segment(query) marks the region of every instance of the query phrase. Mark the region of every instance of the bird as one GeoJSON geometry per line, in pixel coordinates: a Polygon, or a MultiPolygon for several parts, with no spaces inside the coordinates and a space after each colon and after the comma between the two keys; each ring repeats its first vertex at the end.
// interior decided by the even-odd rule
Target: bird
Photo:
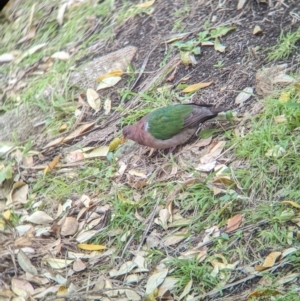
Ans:
{"type": "Polygon", "coordinates": [[[172,148],[185,143],[193,136],[199,127],[200,124],[217,116],[219,112],[227,111],[228,108],[218,107],[208,104],[200,104],[191,103],[189,104],[181,104],[169,105],[155,110],[146,115],[133,125],[128,125],[123,128],[123,141],[130,139],[141,145],[147,146],[156,149],[163,149],[172,148]]]}

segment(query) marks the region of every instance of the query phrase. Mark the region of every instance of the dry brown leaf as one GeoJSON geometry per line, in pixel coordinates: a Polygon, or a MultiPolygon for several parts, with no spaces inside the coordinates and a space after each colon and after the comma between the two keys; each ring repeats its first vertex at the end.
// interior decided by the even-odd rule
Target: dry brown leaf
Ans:
{"type": "Polygon", "coordinates": [[[273,120],[275,121],[273,122],[280,123],[287,123],[287,120],[284,114],[282,115],[275,116],[273,120]]]}
{"type": "Polygon", "coordinates": [[[47,43],[43,43],[32,47],[26,51],[17,59],[16,58],[16,63],[18,64],[25,58],[32,55],[33,54],[41,49],[47,45],[47,43]]]}
{"type": "Polygon", "coordinates": [[[84,155],[82,151],[78,150],[76,151],[70,152],[70,153],[66,155],[65,160],[66,163],[70,163],[82,161],[84,159],[84,155]]]}
{"type": "Polygon", "coordinates": [[[69,60],[70,58],[70,54],[64,51],[61,51],[57,52],[52,55],[51,54],[51,58],[61,60],[69,60]]]}
{"type": "Polygon", "coordinates": [[[33,295],[34,291],[34,289],[32,285],[28,281],[21,279],[13,278],[11,282],[12,290],[15,294],[21,297],[28,298],[28,297],[33,295]]]}
{"type": "Polygon", "coordinates": [[[19,44],[32,39],[34,36],[35,38],[36,32],[36,27],[34,26],[32,26],[29,30],[27,34],[16,43],[19,44]]]}
{"type": "Polygon", "coordinates": [[[167,235],[167,236],[163,238],[164,245],[169,246],[176,244],[185,239],[189,236],[187,236],[188,232],[188,228],[185,228],[171,235],[167,235]]]}
{"type": "Polygon", "coordinates": [[[8,205],[12,203],[19,203],[23,204],[27,203],[27,198],[29,186],[24,182],[20,181],[21,182],[15,182],[13,185],[13,187],[8,197],[7,204],[8,205]]]}
{"type": "Polygon", "coordinates": [[[42,211],[36,211],[25,219],[27,220],[27,221],[32,223],[37,224],[43,225],[51,223],[53,220],[53,218],[46,213],[42,211]]]}
{"type": "Polygon", "coordinates": [[[30,260],[26,254],[21,250],[19,250],[17,257],[18,262],[23,271],[27,272],[33,275],[37,275],[38,274],[37,270],[32,264],[30,260]]]}
{"type": "MultiPolygon", "coordinates": [[[[62,140],[61,142],[67,142],[77,137],[81,134],[85,132],[87,130],[92,126],[94,125],[96,121],[94,121],[89,123],[88,123],[80,125],[80,126],[69,135],[62,140]]],[[[47,145],[45,148],[50,146],[47,145]]]]}
{"type": "Polygon", "coordinates": [[[79,258],[75,260],[73,264],[73,270],[76,272],[82,271],[86,269],[86,264],[79,258]]]}
{"type": "Polygon", "coordinates": [[[68,236],[73,235],[77,232],[79,224],[75,217],[70,217],[70,216],[65,218],[63,223],[61,227],[61,235],[64,236],[68,236]]]}
{"type": "Polygon", "coordinates": [[[121,79],[121,77],[117,76],[112,76],[114,77],[109,77],[102,80],[99,84],[96,89],[97,91],[103,89],[104,89],[115,86],[121,79]]]}
{"type": "Polygon", "coordinates": [[[154,222],[159,225],[163,227],[165,230],[169,227],[167,227],[167,222],[171,216],[171,214],[170,214],[168,209],[164,208],[166,209],[161,209],[159,212],[159,217],[157,218],[155,218],[154,222]]]}
{"type": "Polygon", "coordinates": [[[101,146],[97,148],[96,148],[89,153],[85,153],[83,154],[84,158],[89,159],[89,158],[106,157],[109,151],[109,146],[101,146]]]}
{"type": "Polygon", "coordinates": [[[145,179],[148,177],[143,173],[137,170],[133,169],[132,169],[128,171],[128,175],[129,174],[133,176],[139,177],[145,179]]]}
{"type": "Polygon", "coordinates": [[[189,295],[189,293],[191,289],[193,284],[193,280],[191,279],[186,285],[183,291],[179,297],[179,300],[183,299],[188,293],[189,295]]]}
{"type": "Polygon", "coordinates": [[[253,30],[253,35],[255,35],[263,33],[263,32],[260,26],[259,25],[255,25],[254,29],[253,30]]]}
{"type": "Polygon", "coordinates": [[[163,283],[159,286],[158,293],[158,297],[162,298],[168,291],[171,292],[176,288],[176,284],[180,280],[174,277],[170,276],[168,277],[166,277],[163,283]]]}
{"type": "Polygon", "coordinates": [[[243,214],[238,214],[232,217],[233,218],[228,219],[227,223],[227,227],[225,232],[228,233],[229,233],[239,228],[240,225],[242,221],[243,216],[241,215],[243,214]]]}
{"type": "Polygon", "coordinates": [[[248,1],[246,0],[240,0],[238,1],[237,10],[238,10],[242,9],[244,6],[244,4],[248,1]]]}
{"type": "Polygon", "coordinates": [[[160,271],[153,274],[148,278],[146,286],[146,295],[150,295],[151,294],[156,290],[165,279],[168,273],[168,269],[162,269],[164,270],[160,270],[160,271]]]}
{"type": "Polygon", "coordinates": [[[155,0],[149,0],[151,1],[147,1],[143,3],[135,5],[135,7],[140,8],[146,8],[152,6],[155,2],[155,0]]]}
{"type": "Polygon", "coordinates": [[[129,299],[127,300],[137,301],[141,300],[141,296],[138,294],[132,289],[126,289],[125,291],[126,297],[129,299]]]}
{"type": "Polygon", "coordinates": [[[196,91],[202,88],[204,88],[211,85],[214,82],[200,82],[202,83],[197,83],[189,86],[185,88],[182,92],[187,93],[195,92],[196,91]]]}
{"type": "Polygon", "coordinates": [[[44,261],[48,263],[53,269],[62,269],[66,267],[75,261],[73,260],[69,260],[57,258],[45,258],[44,261]]]}
{"type": "Polygon", "coordinates": [[[6,63],[11,62],[14,58],[15,56],[11,53],[5,53],[1,55],[0,56],[0,63],[6,63]]]}
{"type": "Polygon", "coordinates": [[[235,100],[236,105],[237,104],[240,104],[241,105],[253,95],[253,88],[251,87],[247,87],[243,89],[238,95],[235,100]]]}
{"type": "Polygon", "coordinates": [[[86,93],[87,101],[91,108],[97,111],[99,110],[101,106],[101,102],[99,94],[94,90],[90,88],[88,88],[86,93]]]}
{"type": "Polygon", "coordinates": [[[59,155],[55,157],[48,165],[44,170],[44,175],[48,173],[53,169],[55,168],[59,161],[61,157],[61,155],[59,155]]]}
{"type": "Polygon", "coordinates": [[[271,267],[273,267],[276,261],[282,254],[281,252],[271,252],[266,258],[262,266],[258,265],[255,265],[254,267],[256,271],[262,271],[271,267]]]}
{"type": "Polygon", "coordinates": [[[105,110],[104,114],[107,115],[110,113],[111,109],[111,99],[107,98],[104,103],[104,112],[105,110]]]}
{"type": "Polygon", "coordinates": [[[130,273],[137,265],[135,262],[131,261],[128,261],[121,265],[121,266],[119,270],[116,270],[114,269],[109,272],[110,277],[117,277],[126,274],[130,273]]]}
{"type": "Polygon", "coordinates": [[[63,23],[64,14],[68,5],[68,3],[64,3],[63,6],[62,4],[58,10],[57,18],[56,19],[59,25],[61,26],[63,23]]]}

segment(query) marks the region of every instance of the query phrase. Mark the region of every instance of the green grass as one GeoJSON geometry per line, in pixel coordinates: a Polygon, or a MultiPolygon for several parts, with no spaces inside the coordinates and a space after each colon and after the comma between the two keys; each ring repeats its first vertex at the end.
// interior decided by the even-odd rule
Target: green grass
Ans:
{"type": "Polygon", "coordinates": [[[278,40],[277,44],[267,49],[266,52],[268,52],[268,56],[267,57],[269,61],[272,61],[286,59],[290,56],[292,52],[297,50],[296,42],[299,41],[300,37],[300,26],[296,31],[292,32],[287,32],[286,34],[282,31],[278,40]]]}

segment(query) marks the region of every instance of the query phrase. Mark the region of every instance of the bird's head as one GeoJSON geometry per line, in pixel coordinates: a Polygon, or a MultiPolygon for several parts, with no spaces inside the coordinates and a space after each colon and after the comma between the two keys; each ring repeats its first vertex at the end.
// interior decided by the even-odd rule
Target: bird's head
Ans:
{"type": "Polygon", "coordinates": [[[125,141],[127,139],[132,139],[134,136],[134,129],[132,125],[128,125],[124,127],[122,133],[123,131],[123,141],[125,141]]]}

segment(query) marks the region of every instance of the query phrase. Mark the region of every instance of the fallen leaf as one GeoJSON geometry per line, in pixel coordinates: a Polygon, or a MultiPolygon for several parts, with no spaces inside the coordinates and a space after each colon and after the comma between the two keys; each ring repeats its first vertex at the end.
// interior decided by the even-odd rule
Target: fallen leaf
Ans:
{"type": "Polygon", "coordinates": [[[108,115],[111,111],[111,99],[107,98],[104,103],[104,115],[108,115]]]}
{"type": "Polygon", "coordinates": [[[1,55],[0,56],[0,63],[7,63],[11,62],[14,58],[14,55],[10,53],[5,53],[1,55]]]}
{"type": "Polygon", "coordinates": [[[126,289],[125,292],[125,294],[128,299],[128,300],[137,301],[141,300],[141,296],[138,294],[132,289],[126,289]]]}
{"type": "MultiPolygon", "coordinates": [[[[87,130],[92,126],[94,125],[96,121],[92,121],[94,122],[86,123],[81,125],[75,130],[61,141],[56,144],[59,144],[61,142],[67,142],[77,137],[81,134],[85,132],[87,130]]],[[[45,148],[49,147],[50,146],[46,145],[45,148]]],[[[51,146],[53,146],[52,144],[51,146]]]]}
{"type": "Polygon", "coordinates": [[[273,122],[280,123],[287,123],[287,120],[284,114],[282,115],[275,116],[273,120],[275,121],[273,122]]]}
{"type": "Polygon", "coordinates": [[[276,261],[282,254],[281,252],[271,252],[266,258],[262,266],[258,265],[255,265],[254,267],[256,271],[262,271],[268,268],[273,267],[276,261]]]}
{"type": "Polygon", "coordinates": [[[63,236],[68,236],[73,235],[77,232],[79,225],[79,224],[75,217],[74,217],[69,216],[65,218],[63,223],[61,226],[61,230],[60,234],[63,236]]]}
{"type": "Polygon", "coordinates": [[[19,63],[25,58],[32,55],[33,54],[41,49],[47,45],[47,43],[43,43],[32,47],[26,51],[17,59],[16,60],[17,65],[19,63]]]}
{"type": "Polygon", "coordinates": [[[274,157],[279,158],[277,157],[282,157],[286,151],[285,150],[284,148],[279,145],[276,145],[268,149],[265,155],[265,156],[270,157],[274,157]]]}
{"type": "Polygon", "coordinates": [[[240,105],[244,103],[247,100],[253,95],[253,88],[251,87],[247,87],[243,89],[238,95],[235,100],[236,105],[237,104],[241,104],[240,105]]]}
{"type": "Polygon", "coordinates": [[[253,30],[253,35],[262,34],[263,32],[260,26],[259,25],[255,25],[254,29],[253,30]]]}
{"type": "Polygon", "coordinates": [[[280,203],[289,204],[294,207],[300,209],[300,205],[297,203],[293,201],[287,200],[285,200],[280,203]]]}
{"type": "Polygon", "coordinates": [[[39,225],[47,224],[51,223],[53,220],[53,218],[46,213],[42,211],[37,211],[35,212],[26,218],[27,221],[36,224],[41,224],[39,225]]]}
{"type": "Polygon", "coordinates": [[[110,277],[115,277],[130,273],[137,265],[135,262],[131,261],[128,261],[121,265],[121,266],[119,270],[114,270],[114,269],[109,272],[110,277]]]}
{"type": "Polygon", "coordinates": [[[61,155],[59,155],[55,157],[47,166],[44,170],[44,175],[48,173],[53,169],[55,168],[59,161],[61,157],[61,155]]]}
{"type": "Polygon", "coordinates": [[[225,26],[221,26],[221,27],[216,28],[212,30],[211,30],[210,34],[211,38],[217,38],[221,37],[225,35],[231,31],[236,29],[236,27],[234,26],[229,27],[225,26]]]}
{"type": "Polygon", "coordinates": [[[166,246],[170,246],[176,244],[185,239],[188,237],[188,230],[189,229],[185,228],[171,235],[167,235],[167,236],[163,238],[164,245],[166,246]]]}
{"type": "Polygon", "coordinates": [[[86,267],[86,264],[79,258],[75,260],[73,264],[73,270],[76,272],[82,271],[86,269],[87,265],[86,267]]]}
{"type": "Polygon", "coordinates": [[[239,228],[240,225],[242,221],[243,216],[241,215],[243,214],[238,214],[232,217],[233,218],[228,219],[227,223],[227,227],[225,232],[228,233],[233,231],[239,228]]]}
{"type": "Polygon", "coordinates": [[[68,3],[64,3],[63,6],[62,4],[58,10],[57,18],[56,19],[59,25],[61,26],[63,23],[64,14],[66,9],[68,5],[68,3]]]}
{"type": "Polygon", "coordinates": [[[191,85],[187,87],[183,90],[181,91],[185,93],[190,93],[198,90],[202,88],[204,88],[211,85],[214,82],[201,82],[203,83],[198,83],[191,85]]]}
{"type": "Polygon", "coordinates": [[[105,74],[98,77],[97,80],[99,82],[100,82],[107,78],[114,77],[121,77],[123,74],[124,73],[123,70],[114,70],[112,71],[111,71],[105,74]]]}
{"type": "Polygon", "coordinates": [[[168,269],[163,269],[165,270],[160,270],[160,271],[153,274],[148,278],[146,286],[146,295],[149,295],[153,293],[160,285],[165,279],[168,273],[168,269]]]}
{"type": "Polygon", "coordinates": [[[219,39],[217,38],[215,38],[214,47],[215,50],[220,52],[223,53],[225,52],[226,47],[220,43],[219,39]]]}
{"type": "Polygon", "coordinates": [[[24,42],[30,40],[35,37],[36,33],[36,27],[34,26],[32,26],[26,35],[17,42],[17,44],[23,43],[24,42]]]}
{"type": "Polygon", "coordinates": [[[159,217],[154,220],[156,224],[160,225],[161,226],[166,230],[168,228],[167,226],[167,222],[171,216],[171,214],[170,214],[168,209],[164,208],[159,211],[159,217]]]}
{"type": "Polygon", "coordinates": [[[239,10],[243,8],[245,3],[248,1],[246,0],[239,0],[237,7],[237,10],[239,10]]]}
{"type": "Polygon", "coordinates": [[[155,0],[150,0],[152,1],[147,1],[143,3],[135,5],[135,7],[140,8],[146,8],[152,6],[155,2],[155,0]]]}
{"type": "Polygon", "coordinates": [[[8,197],[7,205],[11,203],[17,203],[26,204],[27,202],[27,198],[29,187],[25,182],[19,181],[21,182],[15,182],[13,185],[13,187],[8,197]]]}
{"type": "Polygon", "coordinates": [[[143,173],[137,170],[133,169],[132,169],[128,171],[128,175],[129,173],[130,175],[146,179],[147,177],[148,176],[143,173]]]}
{"type": "Polygon", "coordinates": [[[86,154],[86,153],[83,154],[84,158],[88,159],[89,158],[106,157],[109,151],[109,146],[101,146],[97,148],[96,148],[89,153],[86,154]]]}
{"type": "Polygon", "coordinates": [[[84,250],[93,251],[97,251],[106,249],[106,246],[102,245],[88,244],[78,244],[77,247],[84,250]]]}
{"type": "Polygon", "coordinates": [[[183,299],[188,293],[189,295],[189,293],[191,289],[193,284],[193,280],[191,279],[186,285],[183,291],[179,297],[179,300],[183,299]]]}
{"type": "Polygon", "coordinates": [[[99,110],[101,106],[101,102],[99,94],[94,90],[90,88],[88,88],[86,93],[87,101],[91,108],[97,111],[99,110]]]}
{"type": "Polygon", "coordinates": [[[117,76],[112,76],[114,77],[110,77],[106,78],[100,82],[96,89],[97,91],[103,89],[115,86],[121,79],[121,77],[117,76]]]}
{"type": "Polygon", "coordinates": [[[60,60],[69,60],[70,58],[70,57],[69,53],[68,53],[64,51],[60,51],[58,52],[57,52],[52,55],[51,54],[51,58],[57,59],[60,60]]]}
{"type": "Polygon", "coordinates": [[[22,279],[12,278],[11,284],[12,288],[12,291],[17,295],[21,297],[28,298],[28,297],[33,295],[34,291],[34,289],[32,285],[27,281],[22,279]]]}
{"type": "Polygon", "coordinates": [[[38,274],[37,270],[32,264],[30,260],[26,254],[21,250],[20,249],[17,255],[17,259],[19,264],[23,271],[27,272],[33,275],[37,275],[38,274]]]}
{"type": "Polygon", "coordinates": [[[47,258],[43,260],[48,263],[53,269],[62,269],[66,267],[75,261],[73,260],[69,260],[57,258],[47,258]]]}

